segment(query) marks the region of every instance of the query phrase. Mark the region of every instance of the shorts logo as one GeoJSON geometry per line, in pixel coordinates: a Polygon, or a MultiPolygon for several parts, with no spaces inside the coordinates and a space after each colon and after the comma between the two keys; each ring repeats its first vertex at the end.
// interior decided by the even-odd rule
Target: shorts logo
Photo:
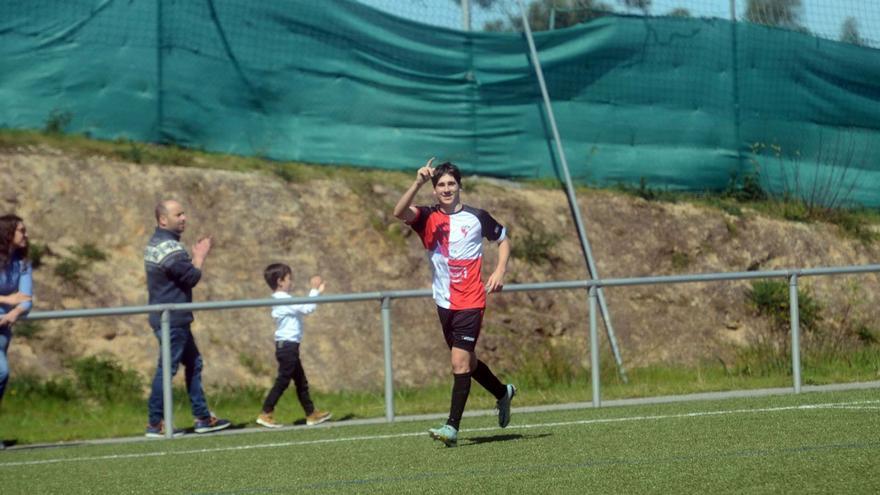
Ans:
{"type": "Polygon", "coordinates": [[[474,337],[466,336],[461,338],[465,341],[471,342],[475,341],[474,337]]]}

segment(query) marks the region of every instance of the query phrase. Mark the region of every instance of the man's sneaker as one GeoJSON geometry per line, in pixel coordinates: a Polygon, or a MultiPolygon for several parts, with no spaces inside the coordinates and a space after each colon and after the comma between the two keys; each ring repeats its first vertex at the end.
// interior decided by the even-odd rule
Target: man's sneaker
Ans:
{"type": "Polygon", "coordinates": [[[316,409],[306,417],[306,425],[316,425],[324,422],[332,418],[332,413],[316,409]]]}
{"type": "Polygon", "coordinates": [[[512,384],[506,384],[506,392],[505,396],[496,402],[496,407],[498,410],[498,423],[501,428],[505,428],[509,424],[511,415],[511,402],[516,393],[516,387],[512,384]]]}
{"type": "Polygon", "coordinates": [[[207,433],[220,430],[227,428],[231,425],[230,421],[223,419],[219,419],[212,414],[210,417],[196,419],[195,424],[194,431],[199,434],[203,433],[207,433]]]}
{"type": "MultiPolygon", "coordinates": [[[[153,438],[161,438],[165,437],[164,421],[161,421],[157,424],[148,424],[145,431],[145,436],[153,438]]],[[[174,429],[172,436],[177,437],[184,435],[184,430],[174,429]]]]}
{"type": "Polygon", "coordinates": [[[442,426],[443,427],[429,429],[428,432],[432,439],[443,442],[448,447],[455,447],[457,444],[457,429],[447,424],[442,426]]]}
{"type": "Polygon", "coordinates": [[[268,428],[279,428],[283,427],[283,425],[274,421],[273,413],[269,413],[263,412],[258,417],[256,421],[258,424],[268,428]]]}

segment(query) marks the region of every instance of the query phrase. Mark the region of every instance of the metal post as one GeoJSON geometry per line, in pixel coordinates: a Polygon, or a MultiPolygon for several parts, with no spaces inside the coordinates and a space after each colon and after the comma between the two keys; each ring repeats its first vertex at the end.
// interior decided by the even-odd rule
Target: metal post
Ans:
{"type": "Polygon", "coordinates": [[[744,159],[742,151],[741,124],[741,111],[738,62],[738,32],[736,8],[736,0],[730,0],[731,42],[731,85],[733,120],[733,138],[737,160],[738,174],[745,174],[743,169],[744,159]]]}
{"type": "Polygon", "coordinates": [[[156,98],[156,109],[157,113],[156,120],[156,130],[155,141],[160,143],[164,142],[163,137],[162,126],[164,118],[164,109],[163,88],[164,84],[163,73],[163,50],[164,46],[163,41],[163,13],[162,4],[163,0],[157,0],[157,16],[156,27],[157,31],[156,48],[156,75],[157,79],[156,98]]]}
{"type": "Polygon", "coordinates": [[[589,309],[590,331],[590,351],[592,390],[592,405],[597,408],[600,407],[600,376],[598,348],[597,311],[597,293],[598,291],[596,286],[591,286],[589,290],[589,309]]]}
{"type": "MultiPolygon", "coordinates": [[[[600,278],[594,262],[592,252],[588,241],[573,187],[566,157],[556,123],[531,30],[522,0],[518,0],[519,5],[531,56],[542,95],[545,109],[561,165],[569,204],[573,214],[583,253],[587,263],[590,277],[595,280],[600,278]]],[[[609,341],[618,369],[619,374],[624,384],[628,381],[622,361],[605,299],[603,290],[599,287],[598,292],[599,303],[609,341]]]]}
{"type": "Polygon", "coordinates": [[[461,0],[462,17],[463,31],[471,31],[470,8],[470,4],[469,0],[461,0]]]}
{"type": "Polygon", "coordinates": [[[160,345],[161,351],[163,394],[164,419],[165,431],[165,438],[169,439],[173,438],[174,430],[173,414],[172,393],[171,358],[170,333],[170,310],[164,310],[161,314],[161,340],[160,345]]]}
{"type": "Polygon", "coordinates": [[[799,341],[799,319],[798,286],[798,274],[791,274],[789,281],[790,311],[791,327],[791,346],[792,368],[794,393],[801,393],[801,371],[799,341]]]}
{"type": "Polygon", "coordinates": [[[385,366],[385,393],[386,421],[390,422],[394,422],[394,403],[393,374],[391,344],[391,301],[390,297],[383,297],[381,307],[383,327],[384,358],[385,366]]]}
{"type": "Polygon", "coordinates": [[[552,30],[551,31],[555,29],[555,25],[556,13],[555,4],[554,4],[550,6],[549,23],[549,30],[552,30]]]}

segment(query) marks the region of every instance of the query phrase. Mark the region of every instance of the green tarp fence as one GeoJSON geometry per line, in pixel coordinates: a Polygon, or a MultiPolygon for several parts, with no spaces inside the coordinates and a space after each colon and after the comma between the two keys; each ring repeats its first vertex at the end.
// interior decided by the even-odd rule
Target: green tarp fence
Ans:
{"type": "MultiPolygon", "coordinates": [[[[248,0],[0,0],[0,128],[43,128],[53,115],[71,117],[67,130],[103,139],[127,139],[176,144],[213,151],[315,163],[413,170],[431,156],[458,162],[468,174],[523,178],[557,177],[558,167],[523,33],[464,32],[407,21],[350,0],[256,2],[248,0]]],[[[763,186],[778,193],[802,193],[880,207],[880,50],[816,38],[804,33],[717,19],[608,16],[572,28],[536,33],[536,41],[572,175],[579,182],[600,185],[645,183],[652,188],[699,191],[725,188],[734,173],[741,178],[758,170],[763,186]]]]}

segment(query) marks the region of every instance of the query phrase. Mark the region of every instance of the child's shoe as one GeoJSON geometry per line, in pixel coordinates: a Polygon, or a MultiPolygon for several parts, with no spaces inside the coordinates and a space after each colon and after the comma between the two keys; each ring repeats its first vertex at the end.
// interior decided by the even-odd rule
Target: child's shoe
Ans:
{"type": "Polygon", "coordinates": [[[311,426],[312,425],[316,425],[324,422],[332,418],[332,413],[316,409],[306,417],[306,424],[311,426]]]}
{"type": "Polygon", "coordinates": [[[265,427],[270,428],[279,428],[283,427],[283,425],[274,421],[273,413],[269,412],[263,412],[257,417],[256,423],[265,427]]]}

